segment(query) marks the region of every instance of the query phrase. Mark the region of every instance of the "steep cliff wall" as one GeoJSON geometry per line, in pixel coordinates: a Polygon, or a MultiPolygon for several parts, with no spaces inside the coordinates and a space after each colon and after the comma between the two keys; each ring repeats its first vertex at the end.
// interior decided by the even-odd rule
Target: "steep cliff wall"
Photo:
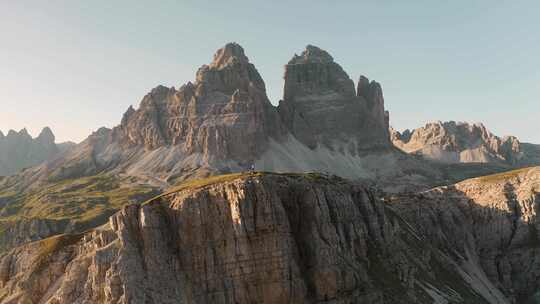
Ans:
{"type": "Polygon", "coordinates": [[[474,263],[485,272],[487,278],[514,303],[526,303],[540,291],[540,220],[538,216],[540,209],[540,167],[535,167],[472,179],[450,186],[438,188],[422,193],[394,198],[391,205],[423,235],[428,242],[455,256],[455,260],[474,263]]]}
{"type": "Polygon", "coordinates": [[[0,303],[330,303],[509,303],[489,281],[477,276],[482,274],[481,270],[472,270],[454,261],[451,256],[431,245],[392,209],[376,199],[368,189],[353,185],[343,180],[316,175],[281,175],[256,173],[247,175],[227,175],[189,183],[142,205],[131,205],[112,217],[108,224],[85,234],[57,236],[17,248],[0,257],[0,303]]]}

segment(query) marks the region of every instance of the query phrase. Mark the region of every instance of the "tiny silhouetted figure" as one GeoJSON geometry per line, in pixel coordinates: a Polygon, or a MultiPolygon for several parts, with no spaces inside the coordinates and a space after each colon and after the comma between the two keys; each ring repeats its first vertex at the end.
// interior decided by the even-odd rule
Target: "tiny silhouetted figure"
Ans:
{"type": "Polygon", "coordinates": [[[252,174],[255,170],[255,165],[253,164],[251,164],[250,169],[249,169],[252,174]]]}

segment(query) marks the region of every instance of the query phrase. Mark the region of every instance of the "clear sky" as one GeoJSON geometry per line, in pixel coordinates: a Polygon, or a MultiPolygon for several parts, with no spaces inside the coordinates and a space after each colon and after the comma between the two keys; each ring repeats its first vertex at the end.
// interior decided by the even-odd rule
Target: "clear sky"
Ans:
{"type": "Polygon", "coordinates": [[[276,105],[282,94],[284,64],[296,53],[300,53],[307,44],[314,44],[330,52],[355,81],[362,74],[381,82],[393,126],[399,129],[416,127],[433,120],[481,121],[497,135],[516,135],[523,141],[540,143],[540,33],[539,2],[535,1],[274,1],[113,1],[103,0],[81,1],[51,1],[0,0],[0,130],[27,128],[35,136],[43,126],[51,126],[59,141],[69,140],[80,141],[100,126],[116,126],[129,105],[138,106],[143,95],[159,84],[178,87],[193,78],[198,67],[211,61],[213,53],[227,42],[239,42],[265,79],[270,99],[276,105]]]}

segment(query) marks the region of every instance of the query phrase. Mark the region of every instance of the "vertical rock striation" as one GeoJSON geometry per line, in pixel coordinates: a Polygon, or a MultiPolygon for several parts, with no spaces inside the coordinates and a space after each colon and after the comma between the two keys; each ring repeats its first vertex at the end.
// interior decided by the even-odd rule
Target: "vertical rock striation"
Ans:
{"type": "Polygon", "coordinates": [[[539,237],[540,221],[538,214],[540,207],[540,167],[535,167],[467,180],[456,185],[437,188],[423,193],[397,198],[392,205],[425,236],[427,241],[453,256],[458,263],[476,263],[477,276],[483,276],[504,293],[511,303],[536,303],[529,302],[540,289],[540,246],[539,237]]]}
{"type": "Polygon", "coordinates": [[[344,70],[333,59],[327,52],[309,44],[300,56],[295,55],[285,67],[285,82],[283,99],[279,104],[278,110],[287,127],[299,141],[313,149],[320,145],[335,149],[353,144],[350,152],[355,153],[366,149],[391,147],[387,124],[381,85],[362,76],[359,81],[356,92],[353,82],[344,70]]]}
{"type": "Polygon", "coordinates": [[[81,235],[63,235],[19,247],[0,257],[0,303],[240,303],[473,303],[510,303],[488,282],[482,282],[477,272],[457,263],[437,247],[432,247],[414,228],[392,209],[376,199],[368,189],[339,179],[313,175],[240,175],[236,174],[186,184],[145,204],[128,206],[111,218],[109,224],[81,235]]]}
{"type": "Polygon", "coordinates": [[[120,126],[114,130],[114,135],[126,146],[143,146],[149,150],[156,149],[163,146],[180,145],[186,154],[201,154],[204,160],[209,162],[223,160],[243,162],[249,163],[263,151],[269,137],[279,138],[282,131],[279,119],[266,94],[265,84],[255,67],[249,61],[240,45],[231,43],[216,52],[213,62],[200,68],[197,73],[195,83],[187,83],[178,90],[161,86],[157,87],[144,97],[138,110],[131,108],[125,113],[120,126]]]}

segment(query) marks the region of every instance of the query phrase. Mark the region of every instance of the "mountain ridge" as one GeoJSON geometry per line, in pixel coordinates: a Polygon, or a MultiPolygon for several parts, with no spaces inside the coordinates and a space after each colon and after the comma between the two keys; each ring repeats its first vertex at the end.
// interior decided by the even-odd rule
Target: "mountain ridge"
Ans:
{"type": "Polygon", "coordinates": [[[521,142],[514,136],[499,137],[490,132],[482,123],[473,123],[449,121],[445,122],[438,121],[428,123],[424,126],[413,130],[406,130],[400,133],[392,128],[390,130],[392,142],[395,146],[408,153],[420,155],[425,158],[445,163],[495,163],[516,166],[526,166],[540,163],[540,146],[521,142]]]}
{"type": "Polygon", "coordinates": [[[7,176],[15,174],[23,169],[37,165],[54,157],[64,151],[70,148],[73,144],[68,142],[59,144],[55,144],[55,137],[52,131],[49,127],[44,127],[37,137],[33,138],[29,133],[26,128],[17,131],[10,129],[5,136],[0,130],[0,176],[7,176]]]}

